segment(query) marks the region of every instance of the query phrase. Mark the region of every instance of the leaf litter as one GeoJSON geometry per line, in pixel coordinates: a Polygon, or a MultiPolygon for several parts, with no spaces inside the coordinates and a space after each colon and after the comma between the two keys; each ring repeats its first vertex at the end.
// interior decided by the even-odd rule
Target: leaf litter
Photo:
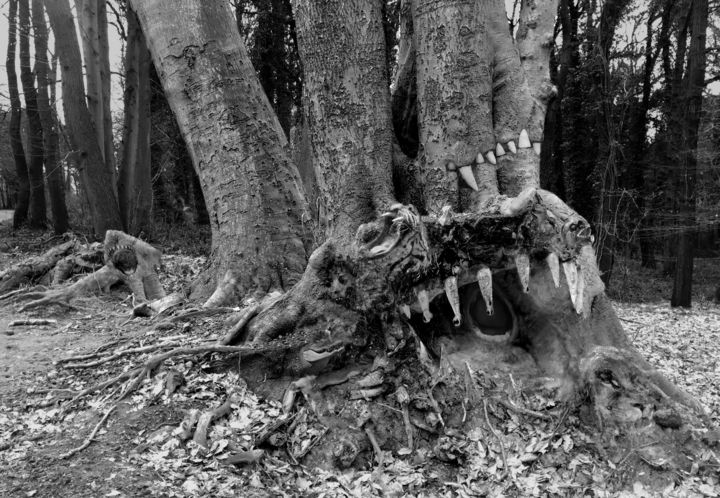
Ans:
{"type": "MultiPolygon", "coordinates": [[[[100,391],[78,403],[77,411],[64,409],[68,398],[98,381],[131,369],[150,353],[121,355],[93,369],[64,369],[62,364],[46,365],[29,377],[13,377],[17,390],[2,397],[0,404],[0,471],[6,478],[0,481],[0,496],[135,496],[141,494],[168,496],[353,496],[720,496],[717,474],[694,472],[658,483],[641,471],[637,480],[627,486],[628,460],[614,461],[603,458],[594,443],[594,437],[575,414],[540,396],[529,398],[518,392],[512,402],[531,411],[554,410],[552,420],[538,419],[491,401],[486,404],[488,425],[465,433],[447,431],[433,448],[402,449],[396,453],[384,452],[382,465],[359,470],[331,471],[296,464],[289,453],[302,454],[323,431],[303,407],[294,415],[284,415],[281,403],[262,399],[247,389],[238,374],[219,371],[219,357],[170,358],[160,371],[119,404],[104,426],[97,425],[117,392],[100,391]],[[183,422],[193,411],[200,414],[229,402],[229,413],[210,423],[205,447],[183,433],[183,422]],[[78,445],[95,426],[99,428],[93,443],[70,460],[58,460],[56,456],[78,445]]],[[[615,309],[634,345],[671,380],[699,398],[716,424],[720,421],[720,307],[704,300],[690,310],[671,310],[665,302],[615,303],[615,309]]],[[[75,344],[72,352],[57,344],[55,359],[97,350],[101,359],[121,350],[137,349],[173,340],[188,344],[216,340],[226,332],[222,316],[196,317],[163,330],[140,318],[126,323],[130,305],[111,295],[95,298],[88,303],[91,314],[68,313],[58,316],[63,334],[96,334],[112,346],[75,344]]],[[[169,292],[181,291],[205,265],[204,258],[167,254],[160,275],[169,292]]],[[[717,455],[707,455],[707,461],[717,461],[717,455]]]]}

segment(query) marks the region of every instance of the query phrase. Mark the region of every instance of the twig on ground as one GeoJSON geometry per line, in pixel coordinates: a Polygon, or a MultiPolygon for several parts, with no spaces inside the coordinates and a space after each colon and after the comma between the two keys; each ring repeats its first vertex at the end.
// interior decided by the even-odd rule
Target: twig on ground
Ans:
{"type": "Polygon", "coordinates": [[[104,389],[115,384],[142,372],[142,368],[140,367],[122,373],[106,381],[94,385],[79,392],[73,397],[65,408],[67,411],[71,406],[85,395],[95,391],[104,389]]]}
{"type": "Polygon", "coordinates": [[[74,455],[88,447],[97,433],[100,428],[105,422],[109,416],[115,409],[117,407],[117,403],[110,408],[96,425],[93,430],[90,434],[85,440],[82,445],[58,456],[57,459],[66,459],[74,455]]]}
{"type": "Polygon", "coordinates": [[[483,399],[483,405],[485,420],[491,432],[495,436],[499,443],[501,450],[502,459],[503,459],[504,474],[501,479],[501,480],[505,478],[509,474],[509,470],[507,462],[506,451],[502,439],[490,422],[487,410],[487,400],[483,399]]]}
{"type": "Polygon", "coordinates": [[[203,447],[207,447],[207,432],[211,423],[215,420],[225,416],[230,412],[232,403],[238,403],[240,396],[238,392],[232,392],[223,404],[212,410],[205,412],[199,417],[196,430],[193,437],[193,441],[203,447]]]}
{"type": "Polygon", "coordinates": [[[257,315],[260,309],[260,305],[254,305],[243,310],[241,317],[225,336],[219,343],[225,345],[230,344],[235,341],[245,328],[249,321],[257,315]]]}
{"type": "Polygon", "coordinates": [[[64,365],[64,368],[68,369],[91,368],[109,362],[128,355],[144,353],[166,348],[176,347],[180,344],[176,342],[168,342],[158,344],[119,351],[113,354],[97,360],[85,363],[72,363],[64,365]]]}
{"type": "Polygon", "coordinates": [[[497,398],[492,398],[497,402],[498,402],[508,409],[516,412],[544,420],[552,421],[553,417],[549,415],[518,406],[508,400],[497,398]]]}
{"type": "Polygon", "coordinates": [[[374,434],[373,430],[369,427],[365,427],[365,432],[374,450],[379,469],[383,467],[384,461],[384,454],[381,449],[374,434]]]}
{"type": "Polygon", "coordinates": [[[56,325],[58,320],[52,319],[18,319],[20,320],[15,320],[10,323],[9,326],[29,326],[50,325],[56,325]]]}

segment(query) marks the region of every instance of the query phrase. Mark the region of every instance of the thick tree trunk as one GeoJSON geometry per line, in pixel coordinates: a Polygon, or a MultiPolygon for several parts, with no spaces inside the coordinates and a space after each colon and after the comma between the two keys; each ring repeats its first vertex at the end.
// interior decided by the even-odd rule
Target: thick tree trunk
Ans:
{"type": "Polygon", "coordinates": [[[38,110],[43,129],[45,175],[47,179],[47,188],[49,196],[53,230],[57,234],[62,234],[69,230],[68,214],[65,199],[63,167],[59,157],[59,136],[55,112],[51,106],[48,89],[51,85],[55,86],[55,79],[49,77],[48,49],[48,35],[42,0],[32,0],[32,18],[35,47],[35,73],[37,77],[38,90],[37,95],[38,110]]]}
{"type": "Polygon", "coordinates": [[[366,0],[334,1],[299,0],[293,2],[300,54],[304,72],[304,104],[312,138],[315,171],[321,191],[321,199],[327,214],[327,235],[347,238],[353,235],[359,224],[369,221],[395,202],[391,180],[392,148],[389,85],[385,68],[385,44],[380,3],[366,0]],[[332,38],[333,43],[324,43],[332,38]]]}
{"type": "Polygon", "coordinates": [[[30,228],[39,229],[45,228],[47,220],[45,196],[45,185],[43,171],[44,150],[43,145],[43,129],[38,107],[37,90],[34,82],[35,78],[30,61],[30,45],[29,41],[31,28],[29,0],[20,0],[19,6],[20,48],[20,60],[21,78],[28,120],[28,129],[30,160],[28,164],[28,176],[30,184],[30,204],[28,222],[30,228]]]}
{"type": "Polygon", "coordinates": [[[96,236],[102,237],[107,229],[121,229],[122,225],[116,194],[113,185],[112,177],[108,172],[96,130],[85,100],[85,91],[81,71],[82,63],[73,19],[68,0],[46,0],[45,5],[56,42],[56,50],[60,58],[62,73],[63,105],[73,147],[77,154],[82,184],[88,199],[93,226],[96,236]]]}
{"type": "Polygon", "coordinates": [[[153,0],[130,2],[136,11],[171,107],[177,119],[199,176],[210,215],[212,234],[212,274],[219,277],[218,288],[206,305],[215,305],[236,300],[251,292],[289,288],[301,275],[307,259],[303,240],[303,223],[307,221],[305,200],[299,175],[290,158],[285,135],[262,90],[235,25],[229,6],[222,2],[153,0]]]}
{"type": "Polygon", "coordinates": [[[708,0],[692,0],[689,35],[690,39],[687,67],[682,84],[683,89],[681,110],[682,114],[681,142],[680,147],[681,169],[678,173],[679,214],[678,221],[680,229],[674,283],[671,301],[672,306],[690,307],[692,295],[692,280],[695,239],[696,233],[696,208],[695,187],[697,172],[697,154],[698,136],[702,107],[702,94],[705,87],[706,45],[706,31],[708,20],[708,0]]]}
{"type": "Polygon", "coordinates": [[[151,227],[152,185],[150,162],[150,55],[134,11],[129,9],[127,13],[127,42],[125,58],[125,78],[123,148],[119,170],[118,195],[120,209],[126,233],[136,235],[143,231],[149,235],[151,227]]]}
{"type": "Polygon", "coordinates": [[[7,52],[6,67],[8,79],[8,86],[10,97],[10,118],[8,128],[11,148],[17,176],[17,194],[13,219],[13,227],[17,229],[26,222],[30,203],[30,185],[28,175],[28,167],[21,135],[21,125],[22,109],[19,95],[16,68],[17,22],[17,14],[18,0],[10,0],[9,5],[8,46],[7,52]]]}

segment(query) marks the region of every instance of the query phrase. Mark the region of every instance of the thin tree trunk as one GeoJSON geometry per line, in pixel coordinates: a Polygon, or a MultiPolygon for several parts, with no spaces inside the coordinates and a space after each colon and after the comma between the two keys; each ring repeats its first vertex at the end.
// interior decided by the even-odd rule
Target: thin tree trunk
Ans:
{"type": "Polygon", "coordinates": [[[127,17],[128,29],[125,59],[125,102],[123,140],[123,148],[119,170],[118,187],[118,198],[125,231],[136,236],[141,230],[148,234],[151,227],[152,187],[150,164],[150,55],[146,47],[145,40],[134,12],[128,8],[127,17]]]}
{"type": "Polygon", "coordinates": [[[32,18],[35,48],[35,71],[37,78],[38,90],[37,95],[38,111],[43,129],[44,161],[52,219],[53,230],[57,234],[65,233],[69,228],[67,208],[65,202],[63,171],[62,164],[58,156],[59,146],[59,137],[55,113],[51,107],[48,91],[49,86],[55,84],[54,79],[49,79],[48,48],[48,35],[42,0],[32,0],[32,18]]]}
{"type": "Polygon", "coordinates": [[[697,173],[697,154],[698,136],[702,107],[702,93],[705,87],[706,45],[706,31],[708,19],[708,0],[692,0],[689,35],[690,43],[688,54],[687,69],[682,82],[681,113],[682,119],[680,151],[681,164],[678,173],[678,196],[679,212],[678,221],[679,229],[677,259],[671,302],[671,306],[691,307],[693,265],[696,228],[695,186],[697,173]]]}
{"type": "Polygon", "coordinates": [[[96,236],[102,237],[107,229],[122,229],[122,224],[115,191],[112,182],[112,178],[107,170],[92,118],[85,100],[85,90],[81,71],[82,63],[73,19],[68,0],[46,0],[45,5],[56,40],[56,50],[60,58],[62,73],[63,105],[70,133],[73,148],[76,152],[83,186],[88,199],[93,226],[96,236]]]}
{"type": "Polygon", "coordinates": [[[249,292],[290,287],[301,275],[307,262],[302,232],[307,209],[300,178],[295,165],[290,161],[286,138],[281,126],[261,88],[233,19],[229,3],[194,0],[138,0],[130,2],[136,11],[171,107],[177,119],[199,176],[209,212],[212,232],[212,273],[220,278],[218,289],[207,305],[237,300],[249,292]]]}
{"type": "Polygon", "coordinates": [[[370,221],[395,202],[391,181],[392,136],[389,87],[387,77],[384,35],[380,3],[367,0],[295,0],[293,4],[304,77],[304,104],[309,121],[316,174],[321,191],[321,201],[327,210],[328,234],[339,237],[353,236],[359,224],[370,221]],[[332,38],[334,42],[330,44],[322,42],[332,38]]]}
{"type": "Polygon", "coordinates": [[[8,128],[11,148],[15,165],[17,177],[17,196],[13,218],[13,225],[15,229],[20,228],[27,220],[30,197],[30,188],[27,163],[21,135],[21,124],[22,110],[19,93],[16,69],[17,23],[17,10],[18,4],[17,0],[9,0],[9,7],[8,46],[6,64],[11,111],[8,128]]]}
{"type": "Polygon", "coordinates": [[[29,227],[35,229],[45,229],[47,222],[45,194],[45,185],[43,171],[44,156],[43,143],[43,130],[38,107],[37,90],[35,86],[35,79],[30,60],[30,32],[31,26],[29,0],[20,0],[19,7],[19,40],[21,79],[26,107],[26,114],[28,118],[28,130],[30,159],[28,165],[28,174],[30,185],[30,204],[28,220],[29,227]]]}
{"type": "Polygon", "coordinates": [[[106,0],[95,0],[97,3],[96,9],[97,13],[98,52],[101,106],[102,106],[101,113],[103,122],[102,127],[102,136],[97,140],[102,140],[106,166],[112,179],[112,185],[115,186],[117,182],[117,176],[113,138],[113,131],[111,107],[111,77],[109,55],[108,26],[106,0]]]}

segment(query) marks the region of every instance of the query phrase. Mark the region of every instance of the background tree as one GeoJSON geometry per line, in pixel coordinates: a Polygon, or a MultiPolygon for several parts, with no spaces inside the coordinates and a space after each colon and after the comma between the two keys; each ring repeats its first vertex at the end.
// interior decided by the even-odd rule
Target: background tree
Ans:
{"type": "Polygon", "coordinates": [[[150,137],[151,116],[150,111],[150,56],[135,14],[132,10],[127,10],[127,43],[125,57],[123,149],[119,169],[118,192],[119,204],[124,227],[128,233],[136,235],[141,232],[150,233],[151,222],[152,192],[150,137]]]}
{"type": "Polygon", "coordinates": [[[37,100],[39,117],[42,127],[45,176],[47,180],[47,190],[49,195],[53,229],[56,234],[65,233],[69,228],[68,214],[65,199],[63,165],[59,157],[59,134],[56,113],[53,107],[55,102],[50,100],[49,88],[55,85],[54,77],[51,82],[48,49],[48,30],[45,17],[43,4],[41,0],[32,0],[32,22],[34,39],[35,59],[34,71],[37,79],[37,100]]]}
{"type": "Polygon", "coordinates": [[[30,196],[30,187],[27,162],[21,136],[21,118],[22,114],[18,86],[16,68],[17,22],[17,10],[18,4],[17,0],[10,0],[9,7],[8,46],[6,64],[10,102],[10,118],[8,128],[11,149],[15,164],[17,179],[17,198],[13,218],[13,228],[18,228],[26,222],[29,208],[30,196]]]}
{"type": "Polygon", "coordinates": [[[30,227],[38,229],[45,228],[46,222],[45,182],[43,172],[44,155],[43,138],[43,128],[38,105],[37,89],[35,87],[35,79],[30,60],[30,41],[31,29],[29,0],[20,0],[18,17],[20,29],[20,59],[21,79],[24,97],[26,105],[25,109],[28,120],[29,150],[28,177],[30,184],[30,202],[28,222],[30,227]]]}
{"type": "Polygon", "coordinates": [[[82,66],[79,46],[75,32],[75,23],[67,0],[45,1],[45,6],[56,41],[56,50],[59,55],[62,73],[63,106],[71,141],[82,180],[82,186],[87,196],[94,230],[96,234],[103,234],[108,229],[122,229],[122,223],[112,176],[107,168],[99,136],[93,124],[94,120],[89,111],[85,98],[85,87],[80,69],[82,66]]]}

